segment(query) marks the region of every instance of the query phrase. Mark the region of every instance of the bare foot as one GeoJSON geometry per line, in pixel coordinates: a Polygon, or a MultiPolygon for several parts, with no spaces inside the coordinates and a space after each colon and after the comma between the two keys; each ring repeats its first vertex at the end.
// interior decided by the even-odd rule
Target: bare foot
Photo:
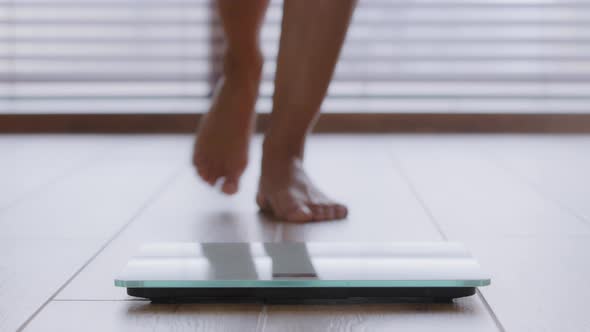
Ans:
{"type": "Polygon", "coordinates": [[[346,218],[348,212],[345,206],[330,199],[315,186],[303,170],[301,158],[297,155],[285,156],[283,151],[274,153],[265,149],[263,156],[261,177],[256,201],[262,211],[269,213],[281,219],[294,222],[304,222],[341,219],[346,218]]]}
{"type": "Polygon", "coordinates": [[[193,162],[201,178],[212,186],[222,179],[222,191],[227,194],[233,194],[237,192],[240,178],[247,165],[249,144],[253,128],[254,110],[260,79],[262,64],[262,57],[258,54],[251,57],[242,56],[234,57],[228,56],[224,63],[224,77],[219,83],[209,111],[205,116],[198,130],[193,157],[193,162]]]}

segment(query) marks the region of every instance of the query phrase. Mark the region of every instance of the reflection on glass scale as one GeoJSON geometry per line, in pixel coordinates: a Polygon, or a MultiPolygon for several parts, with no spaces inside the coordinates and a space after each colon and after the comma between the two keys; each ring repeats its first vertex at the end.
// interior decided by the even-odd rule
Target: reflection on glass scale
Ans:
{"type": "Polygon", "coordinates": [[[114,283],[118,286],[125,287],[337,287],[475,287],[488,285],[491,279],[482,270],[477,262],[461,244],[445,242],[410,242],[406,243],[157,243],[144,245],[137,256],[131,259],[114,283]]]}

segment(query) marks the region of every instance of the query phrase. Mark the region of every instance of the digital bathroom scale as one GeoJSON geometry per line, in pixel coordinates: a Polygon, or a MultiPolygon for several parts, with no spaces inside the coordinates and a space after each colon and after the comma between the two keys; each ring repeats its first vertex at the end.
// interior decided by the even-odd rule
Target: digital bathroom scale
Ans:
{"type": "Polygon", "coordinates": [[[461,244],[445,242],[409,242],[405,243],[156,243],[143,246],[137,256],[133,257],[115,281],[115,286],[126,287],[128,295],[149,299],[154,302],[262,302],[275,303],[329,301],[383,301],[390,302],[409,301],[448,302],[455,298],[474,295],[476,287],[490,285],[490,277],[484,273],[477,262],[461,244]]]}

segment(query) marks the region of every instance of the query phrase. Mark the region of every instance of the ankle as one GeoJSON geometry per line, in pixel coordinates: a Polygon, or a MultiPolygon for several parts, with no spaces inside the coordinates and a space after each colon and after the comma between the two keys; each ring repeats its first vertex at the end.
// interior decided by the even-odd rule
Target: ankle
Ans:
{"type": "Polygon", "coordinates": [[[296,162],[300,162],[303,158],[303,144],[296,140],[285,139],[285,137],[277,137],[267,134],[264,139],[263,146],[263,150],[262,163],[265,164],[289,163],[296,162]]]}
{"type": "Polygon", "coordinates": [[[302,167],[303,162],[300,154],[295,152],[292,150],[283,148],[280,144],[275,144],[265,139],[265,143],[263,143],[263,155],[262,155],[260,179],[259,185],[260,189],[272,192],[278,188],[282,188],[289,183],[302,167]]]}

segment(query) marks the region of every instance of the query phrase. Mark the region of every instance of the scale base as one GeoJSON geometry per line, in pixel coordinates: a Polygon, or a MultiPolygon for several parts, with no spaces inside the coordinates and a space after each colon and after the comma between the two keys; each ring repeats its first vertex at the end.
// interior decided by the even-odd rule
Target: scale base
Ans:
{"type": "Polygon", "coordinates": [[[271,303],[279,304],[318,303],[419,303],[449,303],[455,298],[470,296],[475,294],[475,287],[364,287],[294,288],[272,288],[129,288],[127,292],[130,296],[146,298],[155,303],[271,303]]]}

